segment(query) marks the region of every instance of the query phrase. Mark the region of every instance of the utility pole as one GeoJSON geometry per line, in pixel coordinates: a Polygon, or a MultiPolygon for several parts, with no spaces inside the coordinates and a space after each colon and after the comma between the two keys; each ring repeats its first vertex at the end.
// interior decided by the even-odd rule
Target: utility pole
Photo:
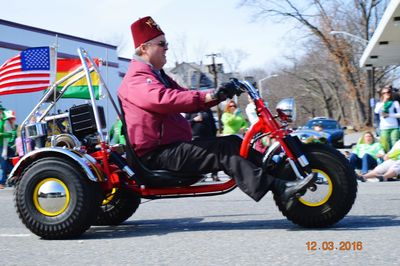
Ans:
{"type": "MultiPolygon", "coordinates": [[[[222,69],[222,64],[219,64],[217,69],[217,65],[215,62],[215,58],[220,56],[220,53],[214,53],[206,55],[207,57],[211,57],[212,61],[212,64],[207,66],[210,73],[214,76],[214,84],[216,90],[218,87],[218,69],[222,69]]],[[[222,113],[220,108],[218,103],[218,105],[216,105],[217,110],[218,122],[218,133],[222,134],[222,123],[221,119],[222,113]]]]}

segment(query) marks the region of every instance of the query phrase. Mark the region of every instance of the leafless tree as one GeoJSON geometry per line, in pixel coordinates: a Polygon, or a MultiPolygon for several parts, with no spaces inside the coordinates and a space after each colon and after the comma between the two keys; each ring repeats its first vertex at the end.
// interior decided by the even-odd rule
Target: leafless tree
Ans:
{"type": "Polygon", "coordinates": [[[203,60],[204,60],[207,53],[207,42],[205,41],[199,41],[193,46],[192,53],[193,57],[193,61],[201,65],[203,64],[203,60]]]}
{"type": "Polygon", "coordinates": [[[227,66],[227,71],[233,73],[237,73],[239,70],[240,65],[243,61],[245,59],[248,57],[248,53],[240,49],[229,49],[225,48],[221,50],[221,56],[225,62],[227,66]]]}
{"type": "Polygon", "coordinates": [[[176,64],[184,62],[188,62],[187,40],[187,36],[185,34],[181,34],[174,40],[173,41],[170,47],[170,52],[172,53],[175,63],[176,64]]]}
{"type": "MultiPolygon", "coordinates": [[[[363,45],[338,35],[331,35],[330,31],[345,31],[364,39],[368,40],[371,34],[370,28],[376,26],[387,3],[382,0],[359,0],[351,1],[334,0],[330,1],[314,0],[303,1],[287,0],[242,0],[241,5],[254,8],[255,13],[258,19],[271,19],[282,20],[291,19],[297,22],[302,29],[306,29],[311,36],[323,45],[326,50],[329,57],[328,60],[335,63],[344,88],[343,93],[347,96],[346,100],[349,107],[350,118],[354,125],[359,128],[371,123],[372,119],[369,104],[369,99],[373,96],[371,90],[366,89],[367,85],[367,74],[365,69],[361,69],[358,65],[359,58],[363,49],[363,45]]],[[[338,84],[336,80],[328,79],[326,83],[334,90],[338,84]]]]}

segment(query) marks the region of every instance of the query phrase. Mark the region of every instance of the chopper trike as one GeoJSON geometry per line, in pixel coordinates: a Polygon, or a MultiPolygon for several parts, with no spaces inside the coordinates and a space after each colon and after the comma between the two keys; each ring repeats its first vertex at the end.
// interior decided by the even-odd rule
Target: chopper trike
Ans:
{"type": "MultiPolygon", "coordinates": [[[[23,157],[14,159],[14,167],[9,176],[9,183],[15,184],[15,205],[20,218],[27,228],[40,237],[47,239],[62,239],[76,237],[82,234],[92,225],[119,225],[134,214],[142,199],[154,199],[221,195],[237,188],[233,177],[226,181],[209,184],[202,182],[204,175],[148,169],[140,160],[129,143],[123,147],[110,145],[106,139],[102,130],[105,126],[104,112],[94,95],[90,73],[95,72],[101,76],[98,68],[93,60],[84,49],[79,48],[78,52],[82,66],[70,74],[87,79],[91,98],[89,103],[71,107],[64,113],[54,115],[50,112],[71,84],[66,84],[60,91],[56,91],[57,84],[51,87],[21,125],[21,137],[35,140],[36,148],[27,152],[23,157]],[[54,127],[62,120],[68,123],[65,131],[55,133],[54,127]],[[34,115],[42,108],[41,115],[34,121],[34,115]],[[45,104],[50,105],[43,110],[45,104]]],[[[277,107],[277,115],[273,116],[256,90],[249,81],[237,81],[237,85],[249,94],[254,101],[259,120],[251,126],[243,138],[240,155],[246,157],[252,145],[260,138],[266,135],[276,140],[264,154],[264,165],[271,174],[283,179],[294,180],[313,174],[317,176],[316,181],[301,195],[297,196],[291,208],[287,209],[274,194],[274,199],[281,213],[294,223],[304,227],[326,227],[338,222],[349,212],[356,198],[357,184],[354,172],[342,154],[327,145],[315,144],[304,145],[296,137],[292,136],[288,124],[293,118],[293,99],[283,100],[277,107]]],[[[124,122],[123,112],[112,99],[110,92],[104,82],[102,83],[117,113],[124,122]]],[[[55,83],[63,83],[67,77],[55,83]]]]}

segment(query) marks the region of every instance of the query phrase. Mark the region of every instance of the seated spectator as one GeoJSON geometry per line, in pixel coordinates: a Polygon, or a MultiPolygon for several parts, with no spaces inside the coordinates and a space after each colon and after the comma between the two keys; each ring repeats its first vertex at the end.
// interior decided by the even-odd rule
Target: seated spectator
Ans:
{"type": "Polygon", "coordinates": [[[394,145],[390,151],[384,156],[384,162],[375,167],[373,170],[366,174],[358,176],[358,179],[363,182],[364,182],[370,179],[382,182],[383,181],[387,181],[390,179],[395,178],[400,175],[400,139],[394,145]]]}
{"type": "Polygon", "coordinates": [[[371,132],[367,131],[362,136],[359,141],[350,154],[348,158],[351,165],[354,169],[361,169],[361,174],[363,175],[377,166],[379,158],[383,158],[385,154],[384,150],[382,146],[379,142],[376,142],[374,137],[371,132]]]}

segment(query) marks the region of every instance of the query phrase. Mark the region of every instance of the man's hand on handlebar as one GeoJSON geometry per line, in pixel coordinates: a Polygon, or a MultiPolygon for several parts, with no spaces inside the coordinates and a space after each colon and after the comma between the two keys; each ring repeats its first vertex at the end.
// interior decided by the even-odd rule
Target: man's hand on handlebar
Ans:
{"type": "Polygon", "coordinates": [[[226,99],[227,98],[233,98],[234,95],[241,96],[239,95],[243,92],[241,89],[239,84],[238,83],[237,79],[232,79],[231,81],[221,84],[221,86],[214,91],[213,96],[214,99],[219,99],[217,100],[222,101],[226,99]]]}

